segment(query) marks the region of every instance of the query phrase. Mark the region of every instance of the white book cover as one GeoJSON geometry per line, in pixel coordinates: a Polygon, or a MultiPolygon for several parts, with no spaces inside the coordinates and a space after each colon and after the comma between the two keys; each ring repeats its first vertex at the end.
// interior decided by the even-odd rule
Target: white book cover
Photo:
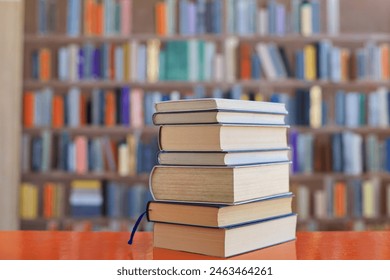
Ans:
{"type": "Polygon", "coordinates": [[[266,8],[262,8],[258,10],[257,15],[258,13],[257,20],[257,33],[264,36],[268,35],[268,11],[266,8]]]}
{"type": "Polygon", "coordinates": [[[187,57],[190,66],[189,69],[189,81],[194,82],[199,80],[198,74],[199,72],[199,65],[198,46],[198,41],[193,39],[189,39],[191,40],[188,40],[188,50],[189,48],[188,55],[188,59],[187,57]]]}
{"type": "Polygon", "coordinates": [[[318,190],[314,191],[314,216],[319,219],[323,219],[326,218],[326,192],[323,190],[318,190]]]}
{"type": "Polygon", "coordinates": [[[131,51],[130,58],[131,63],[130,66],[131,68],[130,73],[131,77],[130,81],[134,81],[132,82],[138,81],[138,69],[137,71],[138,65],[138,48],[139,44],[137,41],[133,41],[129,44],[131,44],[130,53],[131,51]]]}
{"type": "Polygon", "coordinates": [[[68,104],[67,109],[68,107],[69,125],[71,127],[78,127],[80,124],[80,89],[75,87],[72,87],[69,91],[67,100],[68,104]]]}
{"type": "Polygon", "coordinates": [[[222,82],[223,80],[224,74],[223,76],[224,70],[224,66],[225,68],[224,61],[225,61],[224,56],[223,54],[218,53],[216,54],[215,55],[213,61],[214,66],[213,69],[213,80],[217,82],[222,82]]]}
{"type": "Polygon", "coordinates": [[[65,81],[69,80],[69,55],[68,48],[66,47],[61,47],[58,52],[58,76],[59,80],[64,81],[65,81]]]}
{"type": "Polygon", "coordinates": [[[72,81],[78,81],[78,75],[79,55],[79,46],[75,44],[71,44],[68,46],[69,62],[69,80],[72,81]]]}
{"type": "Polygon", "coordinates": [[[227,82],[234,82],[236,79],[236,71],[237,67],[236,56],[238,43],[238,39],[233,37],[231,38],[226,39],[225,44],[225,52],[226,58],[225,63],[226,63],[225,67],[225,71],[226,71],[225,75],[227,82]]]}
{"type": "Polygon", "coordinates": [[[262,63],[264,73],[267,79],[272,80],[276,79],[277,77],[277,73],[270,54],[267,45],[263,43],[259,43],[256,47],[256,49],[262,63]]]}
{"type": "Polygon", "coordinates": [[[379,109],[378,111],[379,115],[379,127],[387,127],[389,123],[389,118],[388,114],[389,110],[388,105],[388,98],[387,100],[388,93],[388,89],[384,87],[380,87],[377,92],[379,101],[378,99],[379,109]]]}
{"type": "Polygon", "coordinates": [[[123,81],[123,73],[124,75],[123,66],[123,58],[124,58],[122,45],[119,45],[115,47],[115,80],[119,82],[122,81],[123,81]]]}
{"type": "Polygon", "coordinates": [[[302,221],[308,220],[310,217],[310,193],[307,187],[305,186],[299,186],[297,190],[297,196],[296,194],[297,202],[297,209],[298,219],[302,221]]]}
{"type": "Polygon", "coordinates": [[[378,92],[371,92],[368,96],[368,125],[374,127],[378,127],[379,125],[379,95],[376,93],[378,92]]]}
{"type": "Polygon", "coordinates": [[[338,35],[340,30],[340,6],[339,0],[327,0],[327,30],[329,35],[338,35]]]}

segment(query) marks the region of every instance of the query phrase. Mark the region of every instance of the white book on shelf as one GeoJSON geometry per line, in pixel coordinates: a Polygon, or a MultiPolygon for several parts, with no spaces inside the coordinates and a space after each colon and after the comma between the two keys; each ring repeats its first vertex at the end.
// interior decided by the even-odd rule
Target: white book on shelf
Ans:
{"type": "Polygon", "coordinates": [[[187,55],[188,55],[187,59],[190,66],[188,69],[189,70],[188,77],[189,81],[194,82],[199,80],[198,74],[199,72],[199,65],[198,46],[198,40],[193,39],[189,39],[191,40],[188,40],[188,50],[187,55]]]}
{"type": "Polygon", "coordinates": [[[115,80],[118,82],[123,81],[123,73],[124,75],[123,66],[123,59],[124,57],[122,45],[117,45],[115,48],[114,52],[115,62],[115,80]]]}
{"type": "Polygon", "coordinates": [[[323,190],[315,190],[313,195],[314,197],[314,204],[313,202],[314,208],[314,214],[315,218],[319,219],[323,219],[326,218],[327,215],[326,210],[326,192],[323,190]]]}
{"type": "Polygon", "coordinates": [[[340,30],[340,5],[339,0],[327,0],[327,31],[329,35],[338,35],[340,30]]]}
{"type": "Polygon", "coordinates": [[[379,127],[387,127],[389,124],[389,116],[388,111],[389,113],[388,98],[388,89],[384,87],[381,87],[377,89],[379,109],[378,111],[379,117],[379,127]]]}
{"type": "Polygon", "coordinates": [[[259,8],[257,12],[257,33],[264,36],[268,35],[268,10],[265,8],[259,8]]]}
{"type": "Polygon", "coordinates": [[[224,63],[225,59],[224,60],[224,55],[219,53],[216,53],[213,60],[213,80],[216,82],[222,82],[224,77],[224,67],[225,67],[224,63]]]}
{"type": "Polygon", "coordinates": [[[131,48],[130,49],[130,58],[131,62],[130,67],[130,73],[131,77],[130,81],[132,81],[134,82],[138,80],[138,69],[137,71],[138,65],[138,48],[139,44],[138,41],[132,41],[130,44],[131,48]]]}
{"type": "Polygon", "coordinates": [[[68,48],[64,46],[62,47],[60,47],[58,51],[58,79],[62,81],[66,81],[69,80],[69,55],[68,48]]]}
{"type": "Polygon", "coordinates": [[[69,81],[78,81],[78,75],[79,55],[79,47],[77,44],[73,44],[73,43],[68,46],[69,64],[69,73],[68,78],[69,76],[69,81]]]}
{"type": "Polygon", "coordinates": [[[368,121],[368,125],[374,127],[378,127],[379,125],[379,95],[376,93],[378,92],[370,92],[370,94],[368,96],[368,121]]]}
{"type": "Polygon", "coordinates": [[[167,35],[172,35],[176,33],[176,12],[177,0],[166,0],[167,9],[166,16],[167,31],[167,35]]]}
{"type": "Polygon", "coordinates": [[[214,72],[214,68],[215,66],[213,61],[216,54],[216,47],[215,43],[211,42],[206,42],[205,45],[205,59],[203,64],[203,68],[204,76],[205,81],[209,81],[213,80],[212,77],[212,73],[214,72]]]}
{"type": "Polygon", "coordinates": [[[299,186],[297,189],[297,196],[296,194],[297,202],[297,209],[298,219],[302,221],[307,221],[310,217],[310,192],[306,186],[299,186]]]}
{"type": "Polygon", "coordinates": [[[118,148],[118,172],[120,176],[124,176],[129,175],[130,172],[129,167],[130,167],[129,162],[129,152],[128,145],[125,143],[121,143],[118,148]]]}
{"type": "Polygon", "coordinates": [[[351,92],[346,94],[346,102],[345,111],[346,109],[345,116],[345,125],[350,128],[355,128],[359,126],[360,105],[360,93],[355,92],[351,92]]]}
{"type": "Polygon", "coordinates": [[[69,119],[68,118],[69,124],[68,122],[69,127],[78,127],[80,124],[80,89],[76,87],[73,87],[69,89],[67,99],[67,107],[69,119]]]}
{"type": "Polygon", "coordinates": [[[256,47],[257,52],[262,62],[264,73],[267,79],[272,80],[276,79],[278,77],[276,69],[272,59],[268,48],[266,44],[262,43],[258,43],[256,47]]]}
{"type": "Polygon", "coordinates": [[[234,82],[236,79],[236,73],[237,65],[236,56],[238,43],[238,39],[234,37],[231,37],[226,39],[225,44],[225,56],[226,54],[225,61],[226,65],[224,65],[226,81],[229,82],[234,82]]]}

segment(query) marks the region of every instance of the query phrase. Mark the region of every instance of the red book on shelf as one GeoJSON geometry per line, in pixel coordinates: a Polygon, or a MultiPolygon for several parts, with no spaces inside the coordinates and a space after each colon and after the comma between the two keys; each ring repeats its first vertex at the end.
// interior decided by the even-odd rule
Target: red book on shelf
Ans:
{"type": "Polygon", "coordinates": [[[108,126],[114,126],[116,123],[116,107],[115,109],[116,103],[115,98],[115,94],[113,91],[109,90],[108,90],[105,95],[105,125],[108,126]]]}
{"type": "Polygon", "coordinates": [[[334,186],[334,216],[337,218],[341,218],[346,216],[347,212],[347,207],[346,203],[347,203],[346,197],[346,193],[347,189],[346,188],[346,184],[343,182],[336,182],[334,186]]]}
{"type": "Polygon", "coordinates": [[[244,80],[248,80],[251,79],[251,46],[247,43],[241,43],[239,50],[240,54],[239,56],[240,74],[240,79],[244,80]]]}
{"type": "Polygon", "coordinates": [[[23,124],[25,128],[32,128],[34,125],[34,108],[35,96],[33,92],[29,91],[27,91],[23,96],[23,124]]]}
{"type": "Polygon", "coordinates": [[[162,36],[167,34],[167,30],[166,15],[167,11],[166,10],[166,3],[164,2],[157,2],[155,8],[155,21],[156,27],[155,25],[156,34],[162,36]]]}
{"type": "Polygon", "coordinates": [[[52,124],[54,128],[60,128],[64,126],[64,101],[63,96],[57,95],[56,94],[53,98],[52,114],[52,118],[53,122],[52,124]]]}
{"type": "Polygon", "coordinates": [[[43,81],[47,81],[51,79],[51,51],[47,48],[42,48],[39,53],[39,57],[40,73],[39,72],[40,80],[43,81]]]}
{"type": "Polygon", "coordinates": [[[46,182],[48,183],[45,183],[43,196],[43,213],[45,218],[49,218],[53,217],[53,206],[54,190],[54,186],[52,183],[46,182]]]}
{"type": "Polygon", "coordinates": [[[110,44],[109,49],[109,79],[114,80],[115,78],[115,46],[114,44],[110,44]]]}

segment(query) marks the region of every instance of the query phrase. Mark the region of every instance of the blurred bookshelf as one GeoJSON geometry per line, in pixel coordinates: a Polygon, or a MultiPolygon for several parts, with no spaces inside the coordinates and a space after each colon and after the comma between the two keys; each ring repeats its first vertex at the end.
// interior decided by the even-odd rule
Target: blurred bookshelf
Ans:
{"type": "MultiPolygon", "coordinates": [[[[299,230],[355,230],[388,228],[386,218],[390,216],[390,168],[389,115],[390,101],[388,88],[390,84],[390,31],[386,21],[390,4],[383,0],[374,5],[367,1],[345,0],[341,1],[259,0],[149,0],[145,1],[125,0],[32,0],[26,2],[25,15],[23,101],[22,173],[21,180],[37,200],[25,217],[21,217],[22,229],[37,228],[58,229],[75,230],[127,230],[148,199],[148,175],[156,160],[158,130],[152,123],[153,104],[159,101],[183,98],[222,97],[286,103],[289,110],[290,140],[292,160],[291,183],[296,197],[294,206],[299,213],[299,230]],[[73,217],[70,202],[72,184],[81,180],[100,182],[99,211],[88,217],[73,217]],[[49,215],[54,197],[49,190],[52,183],[64,189],[62,209],[53,218],[49,215]],[[132,197],[140,203],[138,209],[128,209],[132,197]],[[370,23],[360,20],[372,15],[370,23]],[[98,157],[94,151],[105,146],[98,157]],[[131,189],[144,190],[132,193],[131,189]]],[[[145,223],[144,230],[151,226],[145,223]]]]}

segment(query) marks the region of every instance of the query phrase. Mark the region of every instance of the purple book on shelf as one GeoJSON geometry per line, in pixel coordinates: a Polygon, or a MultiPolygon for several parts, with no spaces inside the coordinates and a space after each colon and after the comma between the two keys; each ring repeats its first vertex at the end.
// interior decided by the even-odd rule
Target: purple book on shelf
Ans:
{"type": "Polygon", "coordinates": [[[84,73],[85,61],[84,56],[85,56],[83,48],[79,48],[78,66],[78,79],[80,80],[84,79],[84,73]]]}
{"type": "Polygon", "coordinates": [[[298,132],[293,130],[291,131],[290,132],[290,140],[291,152],[292,168],[292,172],[294,173],[298,173],[299,171],[298,161],[297,144],[298,132]]]}
{"type": "Polygon", "coordinates": [[[101,77],[101,69],[100,54],[100,50],[99,48],[95,48],[93,52],[93,59],[92,64],[93,66],[92,71],[92,75],[94,79],[97,79],[101,77]]]}
{"type": "Polygon", "coordinates": [[[284,5],[283,4],[279,4],[277,5],[276,14],[276,34],[279,35],[283,35],[285,34],[286,22],[286,10],[284,5]]]}
{"type": "Polygon", "coordinates": [[[123,87],[121,93],[121,112],[120,116],[121,120],[121,124],[124,125],[129,126],[130,124],[130,110],[129,112],[130,104],[130,91],[129,87],[123,87]]]}
{"type": "Polygon", "coordinates": [[[192,2],[188,2],[187,6],[188,22],[188,33],[189,35],[193,35],[196,34],[197,24],[197,15],[196,4],[192,2]]]}

